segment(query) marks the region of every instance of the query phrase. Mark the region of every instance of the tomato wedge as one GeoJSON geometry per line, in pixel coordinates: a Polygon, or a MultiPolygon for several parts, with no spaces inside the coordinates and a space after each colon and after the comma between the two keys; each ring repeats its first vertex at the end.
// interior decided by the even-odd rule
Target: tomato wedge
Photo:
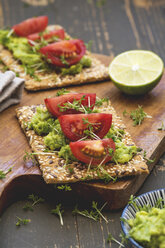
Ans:
{"type": "Polygon", "coordinates": [[[48,110],[52,115],[57,117],[61,115],[68,114],[75,114],[83,112],[82,110],[82,106],[86,106],[91,108],[89,109],[93,109],[95,104],[96,98],[96,94],[94,93],[86,93],[88,94],[82,93],[69,93],[56,97],[52,98],[48,98],[44,99],[45,103],[46,106],[48,110]],[[72,107],[72,106],[73,102],[75,107],[76,104],[77,108],[76,109],[72,107]]]}
{"type": "Polygon", "coordinates": [[[69,140],[75,141],[80,139],[85,136],[92,138],[97,137],[102,138],[106,135],[109,130],[111,126],[112,120],[112,116],[111,114],[101,113],[93,113],[89,114],[78,114],[74,115],[74,114],[67,115],[63,115],[58,118],[63,132],[69,140]],[[86,129],[88,132],[86,135],[84,132],[86,129]],[[89,136],[89,130],[91,135],[93,136],[89,136]]]}
{"type": "Polygon", "coordinates": [[[62,67],[70,66],[79,62],[82,57],[85,53],[86,52],[86,48],[84,43],[82,40],[76,39],[72,39],[74,40],[65,40],[53,43],[40,49],[40,52],[48,58],[51,62],[53,64],[57,66],[62,67]]]}
{"type": "Polygon", "coordinates": [[[31,34],[43,31],[47,27],[48,23],[48,17],[46,16],[40,16],[38,17],[30,18],[20,23],[13,26],[12,28],[17,35],[25,37],[31,34]]]}
{"type": "MultiPolygon", "coordinates": [[[[56,30],[52,30],[44,34],[43,33],[43,37],[42,35],[43,39],[47,40],[54,41],[54,38],[57,38],[63,40],[65,37],[65,33],[64,29],[54,29],[56,30]]],[[[33,47],[33,42],[30,41],[40,41],[41,39],[40,33],[33,33],[35,34],[31,34],[27,36],[28,40],[31,46],[32,45],[33,47]]]]}
{"type": "Polygon", "coordinates": [[[78,160],[83,162],[87,164],[95,165],[99,165],[101,163],[105,164],[106,162],[110,161],[112,157],[112,153],[114,153],[115,149],[115,144],[113,140],[111,139],[104,139],[100,140],[91,140],[72,142],[70,143],[70,147],[73,154],[78,160]]]}

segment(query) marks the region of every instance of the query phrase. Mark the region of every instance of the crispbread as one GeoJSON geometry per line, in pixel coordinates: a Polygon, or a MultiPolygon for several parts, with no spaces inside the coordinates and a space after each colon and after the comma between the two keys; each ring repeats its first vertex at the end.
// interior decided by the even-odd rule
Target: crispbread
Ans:
{"type": "MultiPolygon", "coordinates": [[[[93,82],[98,81],[102,81],[108,79],[109,79],[108,68],[103,65],[99,60],[94,57],[91,53],[87,52],[86,56],[90,58],[92,62],[92,64],[90,68],[83,68],[81,73],[79,73],[75,75],[63,75],[62,77],[61,73],[52,72],[50,73],[44,73],[38,72],[34,73],[40,78],[40,81],[37,81],[28,75],[26,75],[24,68],[20,65],[19,61],[15,60],[11,52],[5,48],[1,45],[0,46],[0,58],[1,60],[9,69],[19,73],[20,77],[24,78],[26,80],[25,83],[25,87],[27,90],[34,91],[53,88],[63,87],[67,86],[93,82]]],[[[63,27],[57,25],[53,25],[55,26],[49,26],[47,29],[51,30],[53,28],[59,29],[63,27]]],[[[67,33],[66,36],[70,37],[67,33]]]]}
{"type": "MultiPolygon", "coordinates": [[[[16,112],[20,125],[29,141],[29,143],[32,149],[36,153],[36,158],[38,161],[44,179],[46,183],[68,183],[85,180],[92,180],[100,178],[96,170],[87,168],[89,166],[79,162],[74,162],[68,166],[73,169],[72,173],[69,172],[68,167],[65,166],[65,160],[58,157],[57,153],[44,153],[45,148],[46,148],[44,144],[43,137],[35,134],[34,130],[27,130],[25,123],[29,122],[34,114],[36,110],[36,106],[32,106],[25,106],[17,109],[16,112]]],[[[140,154],[136,154],[132,160],[125,164],[121,164],[109,163],[104,166],[104,170],[112,177],[120,177],[136,175],[144,173],[148,173],[148,168],[144,160],[140,154]]],[[[101,108],[101,113],[111,113],[113,117],[113,122],[114,126],[121,129],[126,129],[121,119],[117,115],[114,109],[110,103],[109,105],[101,108]]],[[[122,141],[127,145],[135,145],[131,138],[130,134],[126,130],[122,141]]]]}

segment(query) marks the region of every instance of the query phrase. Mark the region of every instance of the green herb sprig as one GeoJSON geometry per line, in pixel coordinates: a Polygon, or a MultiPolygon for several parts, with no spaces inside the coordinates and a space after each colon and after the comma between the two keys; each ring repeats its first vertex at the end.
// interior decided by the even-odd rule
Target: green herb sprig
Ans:
{"type": "Polygon", "coordinates": [[[103,97],[105,98],[101,98],[97,97],[96,99],[95,106],[99,107],[103,105],[103,103],[107,103],[108,105],[109,101],[109,98],[103,97]]]}
{"type": "Polygon", "coordinates": [[[16,226],[20,227],[21,225],[25,225],[29,223],[30,222],[32,221],[29,219],[21,219],[21,218],[16,216],[16,218],[19,220],[16,222],[16,226]]]}
{"type": "Polygon", "coordinates": [[[56,96],[60,96],[68,93],[71,91],[66,90],[68,89],[63,88],[59,90],[58,90],[56,94],[56,96]]]}
{"type": "Polygon", "coordinates": [[[0,179],[2,179],[6,178],[6,175],[10,172],[12,171],[12,167],[11,167],[6,171],[0,170],[0,179]]]}
{"type": "Polygon", "coordinates": [[[32,207],[36,205],[36,204],[43,203],[45,200],[42,198],[36,195],[32,194],[28,196],[28,199],[32,201],[32,207]]]}
{"type": "Polygon", "coordinates": [[[61,185],[57,186],[57,189],[67,191],[71,191],[72,189],[69,185],[65,184],[63,185],[61,185]]]}
{"type": "MultiPolygon", "coordinates": [[[[113,241],[119,245],[119,248],[124,247],[125,247],[121,241],[120,243],[117,239],[116,240],[110,232],[108,235],[107,241],[109,244],[112,240],[113,241]]],[[[123,239],[122,241],[124,241],[123,239]]]]}
{"type": "Polygon", "coordinates": [[[54,214],[59,216],[61,225],[63,226],[63,224],[64,224],[62,215],[64,211],[61,206],[61,204],[58,204],[55,209],[53,209],[51,210],[51,214],[54,214]]]}
{"type": "Polygon", "coordinates": [[[87,124],[86,128],[83,133],[86,137],[86,138],[89,137],[99,140],[97,139],[101,139],[94,133],[94,126],[99,125],[99,123],[92,123],[88,121],[88,117],[87,119],[84,118],[82,119],[84,124],[87,124]]]}
{"type": "Polygon", "coordinates": [[[146,161],[148,164],[149,162],[149,164],[154,162],[155,160],[156,159],[151,160],[153,159],[148,159],[147,157],[147,153],[144,149],[143,157],[146,161]]]}
{"type": "MultiPolygon", "coordinates": [[[[137,211],[144,211],[149,212],[152,208],[153,207],[149,204],[146,204],[142,206],[138,204],[137,203],[136,201],[137,197],[136,197],[132,195],[131,195],[129,200],[128,203],[128,204],[132,204],[136,210],[137,211]]],[[[155,204],[155,207],[158,208],[162,207],[165,208],[165,203],[163,199],[161,198],[159,198],[155,204]]],[[[127,222],[127,220],[122,218],[119,218],[122,220],[120,221],[127,222]]]]}
{"type": "Polygon", "coordinates": [[[99,178],[100,179],[104,181],[105,184],[106,182],[106,184],[110,182],[110,181],[114,181],[112,182],[115,183],[117,179],[117,177],[113,177],[109,174],[108,173],[103,167],[102,165],[101,165],[97,167],[96,171],[99,178]]]}
{"type": "Polygon", "coordinates": [[[125,109],[123,112],[123,116],[127,116],[129,114],[129,116],[133,121],[133,126],[140,125],[141,125],[145,117],[146,118],[153,118],[150,116],[145,112],[144,111],[142,107],[143,106],[138,106],[138,108],[134,110],[132,110],[130,114],[128,113],[125,109]]]}
{"type": "Polygon", "coordinates": [[[23,207],[23,210],[28,211],[28,210],[33,211],[34,210],[33,207],[38,204],[41,203],[43,203],[45,200],[42,198],[36,195],[32,194],[31,193],[28,197],[28,200],[31,202],[27,202],[23,207]]]}
{"type": "Polygon", "coordinates": [[[61,54],[60,59],[62,63],[63,64],[68,66],[69,64],[65,58],[65,57],[66,56],[62,55],[61,54]]]}
{"type": "Polygon", "coordinates": [[[85,96],[84,96],[79,100],[74,99],[72,103],[71,102],[67,102],[62,105],[63,106],[59,105],[58,106],[60,111],[63,112],[69,109],[71,109],[82,112],[87,114],[88,113],[92,113],[92,111],[91,106],[87,107],[89,106],[84,106],[82,105],[82,101],[85,100],[85,96]]]}
{"type": "Polygon", "coordinates": [[[76,205],[75,209],[71,212],[74,214],[78,214],[91,219],[95,221],[97,221],[101,218],[105,220],[103,221],[107,221],[105,222],[108,223],[108,220],[106,218],[101,212],[107,203],[106,203],[99,209],[96,202],[94,201],[92,201],[92,210],[89,210],[91,211],[85,209],[85,210],[80,211],[76,205]]]}
{"type": "Polygon", "coordinates": [[[90,52],[91,52],[93,43],[93,40],[89,40],[88,43],[85,43],[86,49],[90,52]]]}
{"type": "Polygon", "coordinates": [[[161,127],[158,128],[158,130],[163,131],[165,131],[165,126],[162,120],[161,127]]]}

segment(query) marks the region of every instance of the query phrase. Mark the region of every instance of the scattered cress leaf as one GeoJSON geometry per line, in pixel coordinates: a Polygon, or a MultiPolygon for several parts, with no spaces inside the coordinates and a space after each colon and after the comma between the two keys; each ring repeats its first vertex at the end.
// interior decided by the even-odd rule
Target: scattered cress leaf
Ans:
{"type": "Polygon", "coordinates": [[[6,171],[0,170],[0,179],[2,179],[6,178],[6,175],[10,172],[12,171],[12,167],[11,167],[6,171]]]}
{"type": "Polygon", "coordinates": [[[30,222],[32,221],[29,219],[21,219],[21,218],[16,216],[16,218],[19,220],[16,222],[16,226],[20,227],[21,225],[25,225],[29,223],[30,222]]]}
{"type": "Polygon", "coordinates": [[[105,97],[106,98],[101,98],[97,97],[96,99],[95,106],[99,107],[103,105],[103,103],[107,103],[108,105],[109,99],[105,97]]]}
{"type": "Polygon", "coordinates": [[[63,225],[63,219],[62,215],[64,211],[61,207],[61,204],[58,204],[55,209],[53,209],[51,210],[51,214],[54,214],[59,216],[61,225],[63,225]]]}
{"type": "Polygon", "coordinates": [[[149,164],[154,162],[155,160],[156,159],[151,160],[153,159],[148,159],[147,156],[147,154],[145,150],[144,149],[143,157],[146,161],[148,164],[149,162],[149,164]]]}
{"type": "Polygon", "coordinates": [[[58,91],[57,90],[56,96],[60,96],[68,93],[71,91],[66,90],[68,89],[63,88],[61,89],[58,91]]]}
{"type": "Polygon", "coordinates": [[[85,209],[85,210],[80,211],[77,207],[76,205],[75,209],[71,212],[74,214],[78,214],[83,216],[94,220],[97,221],[101,218],[106,221],[107,224],[108,222],[108,221],[105,216],[101,213],[102,209],[104,208],[107,203],[106,203],[99,209],[96,202],[94,201],[92,201],[92,210],[89,210],[91,211],[85,209]]]}
{"type": "Polygon", "coordinates": [[[110,243],[112,241],[113,241],[121,246],[118,247],[122,248],[120,247],[125,247],[123,244],[116,239],[115,239],[111,233],[108,234],[107,242],[110,243]]]}
{"type": "Polygon", "coordinates": [[[133,121],[133,126],[140,125],[141,125],[145,117],[146,118],[153,118],[150,116],[145,112],[144,111],[142,107],[143,106],[138,106],[138,108],[136,109],[131,111],[131,113],[128,113],[125,109],[123,112],[123,116],[125,116],[129,114],[129,116],[133,121]]]}
{"type": "Polygon", "coordinates": [[[158,130],[163,131],[165,131],[165,126],[162,120],[161,127],[158,128],[158,130]]]}
{"type": "Polygon", "coordinates": [[[63,185],[61,185],[57,186],[57,189],[67,191],[71,191],[72,189],[69,185],[65,184],[63,185]]]}
{"type": "Polygon", "coordinates": [[[32,201],[32,207],[37,204],[42,203],[45,201],[44,199],[36,195],[32,194],[28,196],[28,199],[32,201]]]}

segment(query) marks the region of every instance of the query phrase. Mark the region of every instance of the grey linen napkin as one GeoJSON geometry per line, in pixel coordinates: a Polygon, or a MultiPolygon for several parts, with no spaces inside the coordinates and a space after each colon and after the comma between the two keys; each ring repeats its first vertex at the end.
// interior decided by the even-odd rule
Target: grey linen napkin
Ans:
{"type": "Polygon", "coordinates": [[[0,112],[7,108],[8,107],[14,104],[16,104],[20,102],[23,88],[24,84],[24,79],[23,79],[16,77],[14,72],[10,71],[6,71],[5,73],[1,73],[0,71],[0,112]]]}

